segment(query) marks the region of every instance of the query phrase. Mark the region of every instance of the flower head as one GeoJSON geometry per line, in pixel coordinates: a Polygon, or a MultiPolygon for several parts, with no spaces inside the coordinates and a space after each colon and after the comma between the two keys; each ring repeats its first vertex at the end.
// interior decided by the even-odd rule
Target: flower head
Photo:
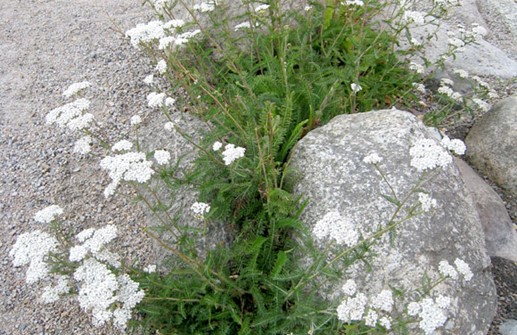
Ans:
{"type": "Polygon", "coordinates": [[[335,240],[338,245],[354,246],[359,241],[359,236],[352,222],[342,217],[339,212],[334,211],[326,214],[322,219],[317,222],[312,231],[315,237],[319,239],[329,238],[330,239],[335,240]]]}
{"type": "Polygon", "coordinates": [[[76,94],[82,90],[91,86],[91,85],[88,81],[84,81],[82,82],[74,83],[69,86],[63,93],[63,96],[68,97],[70,97],[76,94]]]}
{"type": "Polygon", "coordinates": [[[37,212],[34,216],[34,220],[40,223],[47,223],[47,224],[56,219],[56,217],[61,215],[63,214],[63,210],[60,206],[56,205],[51,205],[37,212]]]}
{"type": "Polygon", "coordinates": [[[353,93],[357,93],[362,90],[362,89],[361,85],[360,85],[356,83],[352,83],[351,86],[351,88],[353,93]]]}
{"type": "Polygon", "coordinates": [[[199,219],[203,219],[204,215],[209,213],[210,211],[210,205],[206,203],[200,202],[195,202],[191,207],[192,212],[193,212],[195,217],[199,219]]]}
{"type": "Polygon", "coordinates": [[[133,145],[130,141],[126,140],[122,140],[117,142],[112,146],[111,150],[115,152],[120,151],[127,151],[131,149],[133,145]]]}
{"type": "Polygon", "coordinates": [[[161,59],[156,65],[155,69],[157,70],[159,74],[164,74],[167,70],[167,64],[165,60],[163,59],[161,59]]]}
{"type": "Polygon", "coordinates": [[[73,152],[83,155],[87,154],[92,151],[91,150],[91,146],[93,142],[91,136],[87,135],[86,135],[77,140],[74,145],[73,152]]]}
{"type": "Polygon", "coordinates": [[[169,152],[165,150],[156,150],[154,154],[154,157],[158,164],[162,165],[167,164],[169,163],[171,156],[169,152]]]}
{"type": "Polygon", "coordinates": [[[140,116],[139,115],[135,115],[131,117],[130,122],[131,125],[137,125],[141,124],[142,120],[140,116]]]}
{"type": "Polygon", "coordinates": [[[229,165],[233,163],[236,160],[245,156],[245,148],[241,147],[237,147],[233,144],[231,144],[231,143],[226,145],[224,151],[222,152],[223,158],[225,165],[229,165]]]}
{"type": "Polygon", "coordinates": [[[415,167],[419,171],[423,171],[433,169],[437,167],[444,167],[452,163],[452,158],[450,154],[441,146],[431,139],[420,139],[410,148],[411,166],[415,167]]]}

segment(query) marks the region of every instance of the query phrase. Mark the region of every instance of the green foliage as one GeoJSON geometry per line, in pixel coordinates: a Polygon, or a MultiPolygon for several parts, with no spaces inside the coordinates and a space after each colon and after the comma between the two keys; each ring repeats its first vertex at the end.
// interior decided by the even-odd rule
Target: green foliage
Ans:
{"type": "MultiPolygon", "coordinates": [[[[408,68],[396,49],[397,35],[383,28],[375,17],[383,7],[381,1],[368,1],[364,7],[339,5],[334,0],[324,4],[314,3],[311,11],[282,11],[278,0],[264,1],[271,6],[264,12],[248,11],[238,18],[250,23],[251,28],[234,31],[230,28],[236,18],[225,17],[225,7],[221,5],[207,15],[208,25],[195,21],[202,31],[202,38],[192,40],[182,49],[166,54],[173,87],[181,87],[188,93],[195,112],[210,124],[210,130],[199,145],[201,149],[193,171],[187,179],[199,188],[201,200],[211,203],[210,219],[215,222],[223,222],[235,228],[236,236],[230,249],[223,247],[208,251],[204,259],[192,259],[181,244],[170,249],[180,260],[177,266],[162,275],[141,275],[139,281],[146,291],[146,298],[139,308],[143,326],[148,330],[168,334],[306,334],[309,330],[319,334],[365,333],[365,326],[359,323],[341,327],[335,315],[335,306],[323,301],[312,281],[339,279],[339,271],[311,242],[298,218],[305,205],[303,199],[294,197],[289,188],[293,174],[289,167],[290,153],[297,142],[311,130],[326,123],[336,115],[361,112],[413,102],[412,85],[418,78],[408,68]],[[214,141],[234,144],[246,149],[245,156],[228,165],[224,164],[219,153],[212,150],[214,141]],[[304,255],[310,259],[310,265],[304,266],[300,260],[304,255]],[[354,91],[351,84],[361,85],[362,90],[354,91]]],[[[365,243],[340,259],[341,264],[349,264],[368,255],[370,245],[365,243]]],[[[172,172],[162,172],[161,176],[169,187],[175,183],[172,172]]]]}

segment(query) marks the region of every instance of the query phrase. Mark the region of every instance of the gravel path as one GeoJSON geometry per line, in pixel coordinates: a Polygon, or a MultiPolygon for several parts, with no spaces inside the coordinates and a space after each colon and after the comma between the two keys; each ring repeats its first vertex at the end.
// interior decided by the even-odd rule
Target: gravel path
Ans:
{"type": "Polygon", "coordinates": [[[151,255],[151,244],[139,228],[143,218],[142,213],[133,204],[130,211],[127,202],[120,197],[108,202],[103,198],[103,189],[109,182],[105,173],[101,172],[95,159],[81,159],[71,153],[74,138],[44,124],[44,117],[48,111],[68,101],[60,95],[64,88],[74,82],[89,80],[94,86],[89,97],[92,101],[91,112],[104,124],[112,136],[127,132],[128,119],[137,112],[146,111],[145,96],[149,90],[141,83],[150,67],[145,56],[136,52],[114,29],[119,25],[123,31],[152,16],[148,6],[142,6],[140,0],[82,0],[66,1],[32,0],[26,1],[0,0],[0,147],[1,166],[0,241],[0,335],[55,334],[117,334],[112,329],[91,327],[90,317],[81,312],[77,302],[58,303],[43,307],[35,302],[39,295],[36,288],[24,284],[25,269],[13,269],[7,255],[17,235],[38,227],[32,219],[35,212],[51,204],[58,204],[64,208],[67,220],[76,230],[113,223],[125,233],[119,240],[123,254],[130,259],[144,259],[143,255],[151,255]]]}
{"type": "MultiPolygon", "coordinates": [[[[0,247],[0,335],[53,334],[117,334],[110,328],[93,328],[89,316],[81,312],[77,302],[59,302],[44,308],[34,302],[38,297],[38,288],[26,286],[24,281],[25,269],[13,269],[7,255],[17,235],[38,226],[32,219],[35,212],[51,204],[58,204],[65,209],[66,221],[77,230],[109,223],[117,225],[124,234],[119,240],[120,249],[128,259],[151,262],[145,258],[152,254],[151,242],[145,237],[140,228],[144,218],[143,213],[121,197],[106,202],[102,193],[108,181],[94,160],[80,159],[71,153],[74,139],[44,124],[44,116],[50,110],[68,101],[61,97],[62,90],[71,83],[86,80],[94,84],[89,97],[92,101],[91,111],[105,126],[112,138],[128,132],[129,118],[136,113],[146,114],[145,97],[149,90],[142,82],[150,66],[145,56],[137,52],[114,29],[120,24],[121,32],[152,16],[148,7],[142,7],[140,0],[32,0],[26,1],[0,0],[0,99],[0,154],[1,158],[0,247]]],[[[508,209],[515,221],[515,205],[508,209]]]]}

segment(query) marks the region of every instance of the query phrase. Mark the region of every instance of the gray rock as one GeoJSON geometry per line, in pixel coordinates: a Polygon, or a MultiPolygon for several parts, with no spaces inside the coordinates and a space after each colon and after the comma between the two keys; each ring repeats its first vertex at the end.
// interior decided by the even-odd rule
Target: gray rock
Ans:
{"type": "Polygon", "coordinates": [[[517,261],[517,233],[514,228],[505,206],[498,194],[466,163],[460,159],[456,159],[455,162],[467,187],[471,193],[482,224],[485,235],[485,240],[487,251],[490,256],[496,256],[509,259],[513,261],[517,261]]]}
{"type": "MultiPolygon", "coordinates": [[[[425,273],[434,279],[439,277],[437,267],[441,260],[454,261],[457,257],[466,260],[475,275],[469,283],[449,280],[436,287],[437,292],[450,296],[453,302],[450,316],[445,326],[447,334],[485,334],[496,312],[496,293],[492,277],[487,270],[491,262],[486,252],[482,228],[470,195],[464,184],[456,167],[452,164],[437,172],[436,176],[422,187],[437,201],[438,206],[434,211],[413,217],[398,226],[395,239],[391,245],[389,236],[384,235],[371,251],[377,255],[366,264],[359,262],[348,268],[342,281],[328,288],[327,295],[322,285],[322,294],[330,299],[337,299],[340,286],[349,278],[355,279],[361,291],[374,294],[388,287],[399,288],[408,292],[420,287],[425,273]]],[[[298,143],[293,153],[292,166],[299,174],[299,179],[295,187],[295,193],[305,195],[310,201],[302,216],[303,221],[310,229],[327,213],[336,211],[353,222],[357,230],[366,236],[388,222],[397,208],[380,194],[390,194],[390,190],[372,165],[363,162],[364,157],[375,151],[384,159],[379,166],[399,199],[404,199],[414,187],[420,175],[410,164],[409,148],[420,138],[434,138],[423,125],[410,113],[394,110],[384,110],[373,112],[338,116],[325,126],[311,132],[298,143]]],[[[408,206],[418,203],[414,194],[407,199],[408,206]]],[[[406,214],[407,206],[395,219],[402,219],[406,214]]]]}
{"type": "Polygon", "coordinates": [[[501,101],[474,123],[465,141],[468,149],[467,153],[467,157],[472,166],[503,188],[507,190],[513,194],[517,194],[517,123],[517,96],[512,96],[501,101]]]}
{"type": "Polygon", "coordinates": [[[503,322],[500,327],[499,329],[502,335],[517,335],[517,320],[508,320],[504,322],[503,322]]]}

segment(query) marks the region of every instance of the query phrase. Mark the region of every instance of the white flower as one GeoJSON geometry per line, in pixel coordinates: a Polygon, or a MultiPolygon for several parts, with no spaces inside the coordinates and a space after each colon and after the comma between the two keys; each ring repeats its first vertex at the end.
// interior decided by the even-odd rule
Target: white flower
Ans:
{"type": "Polygon", "coordinates": [[[206,203],[200,202],[195,202],[191,207],[191,211],[193,212],[195,217],[199,219],[203,219],[204,215],[210,212],[210,205],[206,203]]]}
{"type": "Polygon", "coordinates": [[[148,43],[154,40],[158,40],[166,36],[164,30],[162,21],[152,21],[146,24],[139,24],[134,28],[126,31],[125,35],[131,39],[131,43],[135,48],[139,48],[141,42],[148,43]]]}
{"type": "Polygon", "coordinates": [[[176,99],[169,97],[167,97],[164,102],[165,106],[169,107],[173,107],[175,105],[176,101],[176,99]]]}
{"type": "Polygon", "coordinates": [[[392,291],[390,290],[382,290],[381,292],[372,298],[371,305],[373,308],[387,312],[391,312],[394,303],[393,298],[392,291]]]}
{"type": "Polygon", "coordinates": [[[88,81],[84,81],[82,82],[74,83],[69,86],[63,93],[63,96],[68,97],[70,97],[76,94],[82,90],[91,86],[91,85],[88,81]]]}
{"type": "Polygon", "coordinates": [[[409,69],[416,72],[418,74],[424,74],[425,70],[424,66],[420,64],[412,62],[411,62],[409,66],[409,69]]]}
{"type": "Polygon", "coordinates": [[[68,280],[67,276],[61,275],[56,277],[57,283],[55,286],[50,285],[45,287],[42,294],[41,299],[42,303],[52,303],[58,300],[60,295],[65,294],[69,292],[68,280]]]}
{"type": "Polygon", "coordinates": [[[213,11],[215,8],[215,2],[213,1],[209,1],[211,2],[206,2],[199,4],[194,5],[192,8],[196,11],[203,12],[201,13],[209,12],[213,11]]]}
{"type": "MultiPolygon", "coordinates": [[[[175,43],[176,37],[172,36],[168,36],[161,38],[159,41],[159,45],[158,49],[160,50],[164,50],[168,48],[171,45],[175,43]]],[[[161,74],[165,73],[165,70],[162,72],[159,70],[161,74]]]]}
{"type": "Polygon", "coordinates": [[[412,45],[418,47],[422,45],[422,43],[416,39],[415,38],[411,38],[410,42],[411,44],[412,45]]]}
{"type": "Polygon", "coordinates": [[[352,222],[342,217],[339,212],[334,211],[328,213],[320,220],[316,224],[313,228],[313,233],[316,238],[321,239],[327,238],[335,240],[338,245],[345,245],[350,247],[356,244],[359,239],[359,236],[352,222]]]}
{"type": "Polygon", "coordinates": [[[166,94],[164,93],[163,93],[152,92],[147,95],[148,106],[152,108],[159,108],[163,106],[166,98],[166,94]]]}
{"type": "Polygon", "coordinates": [[[357,286],[354,280],[352,279],[348,279],[342,287],[342,292],[349,296],[353,296],[356,292],[357,288],[357,286]]]}
{"type": "Polygon", "coordinates": [[[362,89],[361,85],[354,83],[352,83],[351,86],[352,91],[355,93],[357,93],[362,90],[362,89]]]}
{"type": "Polygon", "coordinates": [[[88,254],[100,261],[106,261],[111,265],[116,267],[120,266],[119,256],[105,249],[106,245],[112,241],[117,237],[117,228],[112,225],[108,225],[98,229],[89,228],[78,234],[76,238],[83,244],[74,246],[70,249],[69,256],[69,260],[73,262],[79,262],[86,258],[88,254]]]}
{"type": "Polygon", "coordinates": [[[221,142],[218,141],[214,142],[214,143],[212,147],[213,151],[218,151],[222,148],[223,144],[221,142]]]}
{"type": "Polygon", "coordinates": [[[448,136],[444,136],[441,141],[442,146],[454,153],[458,155],[462,155],[465,154],[466,148],[466,146],[463,141],[462,141],[458,139],[453,139],[451,140],[448,136]]]}
{"type": "MultiPolygon", "coordinates": [[[[61,128],[67,127],[71,120],[82,117],[82,112],[89,108],[90,102],[88,99],[81,98],[52,110],[46,115],[46,123],[50,125],[55,123],[61,128]]],[[[88,123],[89,116],[83,119],[81,124],[88,123]]],[[[73,124],[73,127],[76,127],[80,125],[73,124]]]]}
{"type": "Polygon", "coordinates": [[[104,191],[106,197],[112,196],[121,180],[130,181],[135,181],[141,183],[147,182],[155,172],[151,167],[153,163],[146,160],[145,153],[137,152],[128,152],[128,153],[105,157],[100,163],[101,169],[107,170],[109,175],[112,179],[112,183],[104,191]]]}
{"type": "Polygon", "coordinates": [[[365,307],[367,302],[367,297],[363,293],[359,293],[356,297],[346,299],[338,306],[337,311],[337,315],[339,320],[345,323],[356,320],[362,320],[365,311],[365,307]]]}
{"type": "Polygon", "coordinates": [[[147,76],[146,76],[143,81],[144,83],[148,85],[152,85],[154,82],[154,76],[155,75],[151,74],[147,76]]]}
{"type": "Polygon", "coordinates": [[[91,152],[91,144],[93,143],[92,138],[88,135],[86,135],[81,138],[75,142],[73,150],[74,153],[78,153],[79,154],[84,155],[90,152],[91,152]]]}
{"type": "Polygon", "coordinates": [[[376,311],[372,310],[369,310],[365,318],[364,317],[365,323],[365,325],[369,327],[375,327],[377,324],[378,319],[378,315],[376,311]]]}
{"type": "Polygon", "coordinates": [[[143,271],[150,274],[153,273],[155,273],[157,268],[156,264],[152,264],[150,265],[149,265],[143,268],[143,271]]]}
{"type": "Polygon", "coordinates": [[[307,5],[304,7],[304,11],[309,11],[313,9],[313,6],[309,5],[307,5]]]}
{"type": "Polygon", "coordinates": [[[157,62],[155,69],[157,70],[159,74],[164,74],[167,70],[167,64],[165,60],[163,59],[161,59],[161,60],[157,62]]]}
{"type": "Polygon", "coordinates": [[[480,86],[489,90],[490,89],[490,85],[485,81],[484,81],[478,76],[472,76],[472,79],[475,80],[478,84],[480,86]]]}
{"type": "Polygon", "coordinates": [[[250,28],[251,26],[250,22],[246,21],[247,22],[243,22],[238,24],[234,26],[234,30],[237,31],[244,28],[250,28]]]}
{"type": "Polygon", "coordinates": [[[384,316],[380,318],[379,323],[382,326],[386,329],[389,330],[391,329],[391,319],[389,317],[385,316],[384,316]]]}
{"type": "Polygon", "coordinates": [[[364,2],[361,0],[345,0],[347,1],[341,2],[341,5],[356,6],[364,6],[364,2]]]}
{"type": "Polygon", "coordinates": [[[174,130],[174,128],[175,124],[172,122],[167,122],[164,124],[164,128],[165,130],[170,132],[174,130]]]}
{"type": "Polygon", "coordinates": [[[420,172],[438,167],[442,167],[443,168],[452,163],[452,156],[441,146],[437,144],[434,140],[430,139],[419,139],[410,149],[410,155],[412,158],[410,164],[414,167],[420,172]]]}
{"type": "Polygon", "coordinates": [[[174,42],[176,46],[180,47],[187,43],[191,38],[197,35],[202,32],[198,29],[197,30],[186,32],[181,34],[177,36],[174,42]]]}
{"type": "Polygon", "coordinates": [[[185,21],[180,19],[173,19],[163,24],[163,28],[166,29],[171,30],[171,28],[179,28],[184,26],[185,25],[185,21]]]}
{"type": "Polygon", "coordinates": [[[127,322],[131,317],[131,311],[144,297],[144,291],[139,289],[139,284],[133,281],[127,274],[123,274],[117,278],[119,287],[117,296],[118,302],[123,304],[122,307],[117,309],[113,312],[114,322],[117,327],[123,331],[126,327],[127,322]]]}
{"type": "Polygon", "coordinates": [[[440,327],[444,325],[447,319],[446,315],[445,315],[443,310],[430,298],[424,298],[420,304],[421,309],[419,313],[421,320],[419,323],[419,327],[423,330],[426,335],[434,334],[435,330],[440,327]]]}
{"type": "Polygon", "coordinates": [[[488,112],[490,108],[490,104],[478,98],[475,98],[471,100],[476,104],[479,109],[480,110],[484,112],[488,112]]]}
{"type": "Polygon", "coordinates": [[[56,205],[51,205],[37,212],[34,216],[34,220],[40,223],[45,223],[47,224],[56,219],[56,217],[61,215],[63,214],[63,210],[60,206],[56,205]]]}
{"type": "Polygon", "coordinates": [[[225,147],[224,151],[222,152],[223,158],[225,165],[229,165],[233,163],[236,160],[245,156],[245,148],[241,147],[237,147],[233,144],[227,144],[225,147]]]}
{"type": "Polygon", "coordinates": [[[482,38],[487,35],[488,31],[483,27],[476,23],[473,23],[472,34],[473,34],[475,39],[479,39],[482,38]]]}
{"type": "Polygon", "coordinates": [[[137,125],[141,124],[142,120],[140,116],[139,115],[135,115],[131,117],[130,122],[131,125],[137,125]]]}
{"type": "Polygon", "coordinates": [[[154,157],[158,164],[162,165],[167,164],[169,163],[171,156],[169,152],[165,150],[156,150],[154,154],[154,157]]]}
{"type": "Polygon", "coordinates": [[[461,274],[463,275],[465,281],[469,281],[472,279],[473,275],[468,264],[462,260],[458,258],[457,258],[454,263],[455,263],[457,271],[461,274]]]}
{"type": "Polygon", "coordinates": [[[439,271],[443,276],[452,278],[453,279],[457,279],[458,275],[458,274],[455,268],[451,265],[446,260],[442,260],[439,264],[439,271]]]}
{"type": "Polygon", "coordinates": [[[455,69],[454,68],[453,73],[459,76],[460,78],[465,79],[469,77],[469,73],[467,71],[460,69],[455,69]]]}
{"type": "Polygon", "coordinates": [[[78,300],[82,309],[86,311],[91,311],[94,325],[98,326],[102,325],[111,319],[112,313],[110,310],[111,305],[117,302],[116,291],[119,287],[117,277],[103,264],[92,258],[88,258],[75,271],[73,275],[74,279],[80,283],[78,294],[78,300]]]}
{"type": "Polygon", "coordinates": [[[258,6],[255,9],[256,12],[264,11],[268,9],[270,6],[271,5],[263,4],[258,6]]]}
{"type": "Polygon", "coordinates": [[[437,92],[448,96],[451,97],[453,96],[454,92],[450,87],[446,86],[442,86],[438,88],[437,92]]]}
{"type": "Polygon", "coordinates": [[[152,4],[157,12],[163,15],[164,14],[166,13],[166,10],[169,5],[169,0],[151,0],[152,4]]]}
{"type": "Polygon", "coordinates": [[[441,86],[453,86],[454,84],[454,83],[451,79],[447,78],[442,78],[440,81],[441,86]]]}
{"type": "Polygon", "coordinates": [[[41,279],[46,278],[49,273],[49,268],[45,261],[45,259],[49,253],[57,252],[58,241],[52,236],[40,230],[36,230],[29,233],[24,233],[19,236],[9,253],[9,256],[13,258],[13,265],[16,267],[29,264],[26,274],[26,282],[30,284],[35,283],[41,279]]]}
{"type": "Polygon", "coordinates": [[[424,212],[428,212],[432,209],[430,208],[436,208],[437,204],[437,203],[436,199],[431,198],[428,194],[419,192],[421,193],[418,193],[418,199],[421,205],[424,212]]]}
{"type": "Polygon", "coordinates": [[[418,83],[413,83],[412,85],[415,89],[416,90],[421,93],[424,94],[426,93],[426,89],[424,84],[418,83]]]}
{"type": "Polygon", "coordinates": [[[133,145],[130,141],[126,140],[122,140],[117,142],[112,146],[111,150],[115,152],[122,151],[127,151],[131,149],[133,145]]]}
{"type": "Polygon", "coordinates": [[[381,162],[382,162],[383,159],[377,153],[373,152],[374,153],[371,153],[363,159],[363,162],[367,164],[377,164],[381,162]]]}

